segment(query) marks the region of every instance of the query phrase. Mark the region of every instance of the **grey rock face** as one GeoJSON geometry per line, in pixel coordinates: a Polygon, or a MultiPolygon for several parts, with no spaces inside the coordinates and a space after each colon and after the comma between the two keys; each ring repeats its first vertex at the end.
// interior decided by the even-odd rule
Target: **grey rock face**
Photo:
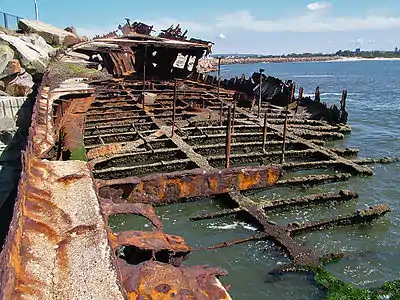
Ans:
{"type": "Polygon", "coordinates": [[[0,74],[2,74],[5,69],[6,68],[8,63],[14,58],[14,52],[9,46],[7,43],[0,43],[0,74]]]}
{"type": "Polygon", "coordinates": [[[0,33],[0,44],[8,43],[11,48],[15,51],[15,55],[19,60],[24,68],[31,74],[44,73],[50,61],[50,57],[49,48],[45,47],[45,49],[37,44],[33,44],[25,41],[21,38],[0,33]]]}
{"type": "Polygon", "coordinates": [[[32,92],[32,88],[34,85],[33,79],[31,75],[26,72],[22,72],[24,73],[19,74],[7,84],[6,89],[6,91],[9,95],[14,96],[21,97],[27,96],[32,92]]]}
{"type": "Polygon", "coordinates": [[[26,33],[35,33],[43,37],[45,41],[49,44],[53,46],[60,46],[64,44],[64,39],[68,36],[77,37],[73,33],[69,32],[43,22],[33,20],[21,19],[18,24],[19,29],[26,33]]]}

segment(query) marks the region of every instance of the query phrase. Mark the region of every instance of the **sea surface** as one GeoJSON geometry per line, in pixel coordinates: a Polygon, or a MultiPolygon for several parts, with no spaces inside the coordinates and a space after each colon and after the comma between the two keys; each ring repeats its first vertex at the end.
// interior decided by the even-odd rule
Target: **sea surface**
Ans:
{"type": "MultiPolygon", "coordinates": [[[[340,204],[294,209],[271,213],[270,219],[281,224],[286,224],[292,221],[318,220],[338,215],[345,215],[378,203],[387,203],[393,212],[370,224],[335,229],[298,236],[295,240],[307,246],[315,248],[318,253],[343,252],[350,254],[349,258],[328,266],[328,270],[341,279],[362,288],[378,287],[387,281],[400,279],[400,163],[386,165],[372,165],[375,175],[370,177],[352,177],[349,182],[329,184],[312,188],[276,189],[251,196],[256,201],[274,198],[291,197],[320,192],[336,192],[340,189],[353,189],[359,192],[360,196],[359,200],[340,204]]],[[[243,73],[248,76],[262,68],[266,70],[266,74],[283,79],[291,79],[296,82],[297,87],[302,86],[306,95],[314,93],[316,86],[320,87],[321,101],[331,104],[339,103],[342,89],[346,88],[348,92],[347,108],[349,115],[349,123],[354,131],[344,139],[330,145],[340,147],[354,147],[360,149],[359,157],[400,156],[400,61],[353,61],[349,62],[322,62],[234,65],[222,66],[222,76],[229,78],[243,73]]],[[[184,264],[219,266],[228,271],[229,275],[220,279],[224,285],[233,285],[229,291],[233,299],[286,299],[290,300],[311,299],[324,299],[325,295],[323,289],[314,283],[311,276],[303,274],[289,274],[277,279],[267,273],[290,261],[272,242],[260,241],[209,251],[196,251],[190,254],[184,264]]],[[[218,198],[206,198],[201,201],[193,203],[177,204],[156,208],[158,215],[162,218],[165,232],[183,236],[192,247],[199,249],[252,235],[255,229],[250,225],[229,217],[205,221],[189,222],[188,217],[204,212],[216,211],[224,207],[224,203],[218,198]]],[[[135,216],[115,216],[110,223],[114,231],[133,229],[149,230],[151,225],[142,218],[135,216]]]]}

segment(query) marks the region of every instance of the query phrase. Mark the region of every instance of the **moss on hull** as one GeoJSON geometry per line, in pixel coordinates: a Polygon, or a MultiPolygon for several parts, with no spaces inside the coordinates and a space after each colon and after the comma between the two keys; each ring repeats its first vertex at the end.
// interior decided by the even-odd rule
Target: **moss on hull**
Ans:
{"type": "Polygon", "coordinates": [[[107,79],[111,76],[108,74],[106,74],[96,69],[87,68],[85,65],[76,63],[66,62],[62,62],[58,61],[53,63],[49,66],[49,73],[48,77],[50,81],[50,88],[52,89],[56,88],[64,81],[68,79],[75,78],[87,78],[90,80],[94,80],[107,79]]]}
{"type": "Polygon", "coordinates": [[[79,143],[76,148],[74,148],[70,150],[71,152],[70,160],[74,160],[87,161],[86,152],[86,150],[83,144],[81,143],[79,143]]]}
{"type": "Polygon", "coordinates": [[[367,300],[390,299],[394,300],[396,299],[400,299],[400,280],[388,282],[378,288],[370,289],[359,289],[350,284],[343,281],[339,279],[330,273],[322,267],[310,267],[310,271],[314,274],[314,279],[316,283],[322,286],[326,289],[327,293],[326,300],[367,300]]]}

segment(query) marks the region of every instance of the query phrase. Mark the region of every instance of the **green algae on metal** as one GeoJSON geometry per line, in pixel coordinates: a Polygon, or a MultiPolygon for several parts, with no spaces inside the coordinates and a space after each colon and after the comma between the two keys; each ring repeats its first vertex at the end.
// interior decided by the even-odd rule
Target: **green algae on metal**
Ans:
{"type": "Polygon", "coordinates": [[[330,273],[322,267],[318,266],[313,266],[308,268],[314,275],[314,279],[317,284],[322,286],[327,292],[326,297],[327,300],[367,300],[390,299],[400,299],[400,280],[397,280],[385,283],[385,284],[378,288],[366,289],[360,289],[355,287],[351,284],[343,281],[339,279],[330,273]]]}
{"type": "Polygon", "coordinates": [[[70,150],[71,152],[70,160],[75,160],[88,161],[86,155],[86,150],[83,144],[81,143],[79,143],[76,147],[70,150]]]}

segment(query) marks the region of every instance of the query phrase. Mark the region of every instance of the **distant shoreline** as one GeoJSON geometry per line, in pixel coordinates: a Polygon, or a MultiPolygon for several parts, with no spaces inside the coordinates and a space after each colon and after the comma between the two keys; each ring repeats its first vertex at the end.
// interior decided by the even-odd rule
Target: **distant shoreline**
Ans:
{"type": "MultiPolygon", "coordinates": [[[[251,57],[229,58],[221,58],[221,65],[242,64],[265,63],[276,63],[299,62],[330,62],[335,61],[339,62],[360,61],[383,61],[400,60],[400,58],[392,58],[378,57],[372,58],[354,57],[332,56],[314,56],[310,57],[251,57]]],[[[214,57],[210,59],[213,66],[218,66],[218,59],[214,57]]]]}

